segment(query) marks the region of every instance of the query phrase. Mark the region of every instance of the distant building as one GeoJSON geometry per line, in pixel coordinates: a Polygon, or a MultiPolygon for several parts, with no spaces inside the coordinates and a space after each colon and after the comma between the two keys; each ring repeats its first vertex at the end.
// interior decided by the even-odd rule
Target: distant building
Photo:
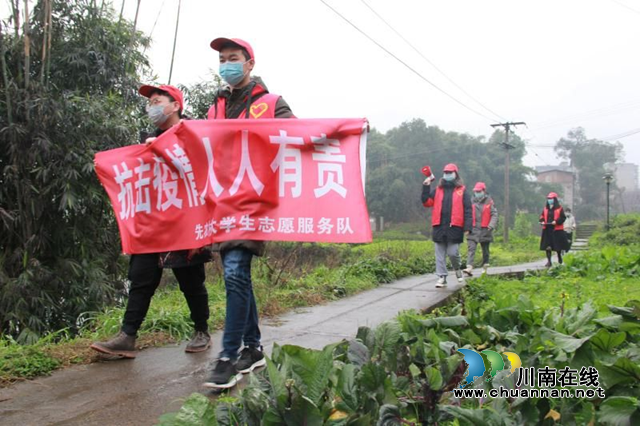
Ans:
{"type": "Polygon", "coordinates": [[[614,171],[614,183],[617,190],[614,190],[614,201],[613,206],[614,212],[619,213],[636,212],[640,211],[640,191],[638,179],[638,165],[630,163],[621,163],[611,166],[614,171]]]}
{"type": "Polygon", "coordinates": [[[638,189],[638,165],[630,163],[621,163],[615,165],[615,183],[618,188],[624,191],[632,192],[638,189]]]}
{"type": "Polygon", "coordinates": [[[537,181],[543,183],[555,184],[562,188],[562,203],[564,206],[571,207],[574,211],[575,189],[575,174],[569,163],[563,162],[558,165],[550,166],[539,166],[535,167],[537,174],[537,181]]]}
{"type": "Polygon", "coordinates": [[[617,203],[615,207],[617,212],[625,213],[636,212],[640,212],[640,189],[634,190],[624,190],[619,196],[619,203],[617,203]]]}

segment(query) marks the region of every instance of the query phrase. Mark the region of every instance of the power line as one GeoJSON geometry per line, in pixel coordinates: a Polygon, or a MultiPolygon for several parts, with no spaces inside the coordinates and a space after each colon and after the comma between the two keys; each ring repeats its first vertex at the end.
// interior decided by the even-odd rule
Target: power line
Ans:
{"type": "Polygon", "coordinates": [[[635,109],[640,108],[640,102],[635,101],[631,103],[620,104],[591,111],[572,115],[559,119],[546,121],[550,124],[545,124],[535,128],[537,130],[560,126],[572,122],[594,119],[624,112],[635,109]]]}
{"type": "Polygon", "coordinates": [[[544,165],[549,166],[549,163],[545,160],[532,148],[531,149],[531,144],[525,144],[525,146],[530,148],[531,152],[542,161],[544,165]]]}
{"type": "Polygon", "coordinates": [[[399,159],[416,156],[416,155],[433,153],[437,152],[441,152],[450,149],[447,147],[443,147],[435,149],[430,149],[423,151],[414,151],[409,153],[391,157],[385,157],[385,156],[377,158],[367,160],[367,163],[374,163],[399,159]]]}
{"type": "MultiPolygon", "coordinates": [[[[434,148],[422,151],[414,151],[404,154],[391,157],[387,157],[385,156],[366,160],[368,164],[399,159],[411,157],[422,154],[427,154],[445,151],[450,150],[450,147],[440,147],[438,148],[434,148]]],[[[483,146],[488,144],[482,143],[483,146]]]]}
{"type": "Polygon", "coordinates": [[[152,38],[153,34],[157,24],[162,11],[165,3],[165,0],[163,0],[161,4],[160,8],[153,25],[149,35],[149,38],[152,38]]]}
{"type": "Polygon", "coordinates": [[[506,121],[506,119],[495,112],[481,102],[470,94],[460,86],[443,71],[434,63],[430,60],[408,40],[388,22],[370,5],[364,0],[360,1],[372,12],[389,28],[406,43],[419,55],[451,83],[471,99],[486,110],[500,119],[506,121]]]}
{"type": "MultiPolygon", "coordinates": [[[[598,139],[602,141],[611,141],[621,139],[640,133],[640,128],[631,129],[631,130],[608,136],[599,138],[598,139]]],[[[556,145],[546,144],[530,144],[530,146],[541,148],[555,148],[556,145]]]]}
{"type": "Polygon", "coordinates": [[[480,112],[472,108],[451,95],[433,83],[386,48],[353,23],[347,18],[341,14],[324,0],[320,0],[323,4],[359,32],[376,45],[411,71],[424,81],[463,107],[476,114],[490,121],[495,121],[495,120],[480,112]]]}
{"type": "Polygon", "coordinates": [[[623,3],[616,0],[610,0],[618,5],[632,11],[638,14],[640,14],[640,11],[633,8],[623,3]]]}
{"type": "Polygon", "coordinates": [[[632,106],[640,103],[640,99],[634,99],[634,100],[622,102],[617,104],[611,105],[604,107],[586,111],[582,112],[569,114],[564,116],[558,117],[548,120],[544,120],[536,123],[540,126],[554,123],[560,120],[564,120],[582,116],[585,115],[589,115],[605,111],[612,110],[622,107],[622,108],[632,106]]]}
{"type": "MultiPolygon", "coordinates": [[[[525,141],[525,147],[526,147],[537,157],[546,165],[548,166],[549,164],[545,159],[544,160],[540,154],[532,147],[537,146],[535,147],[540,146],[530,143],[529,141],[525,141]]],[[[527,129],[534,139],[537,139],[536,135],[526,126],[527,129]]]]}
{"type": "Polygon", "coordinates": [[[602,138],[602,140],[609,141],[625,138],[632,135],[640,133],[640,128],[636,128],[622,133],[602,138]]]}
{"type": "MultiPolygon", "coordinates": [[[[165,2],[165,0],[163,0],[158,13],[155,20],[149,35],[150,40],[152,37],[157,24],[160,16],[162,12],[165,2]]],[[[143,52],[144,53],[146,52],[147,46],[145,46],[143,52]]]]}

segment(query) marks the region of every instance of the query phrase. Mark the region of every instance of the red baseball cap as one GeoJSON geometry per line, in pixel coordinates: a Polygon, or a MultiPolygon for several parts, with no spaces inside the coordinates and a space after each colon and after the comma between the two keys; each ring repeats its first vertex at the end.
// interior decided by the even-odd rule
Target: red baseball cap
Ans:
{"type": "Polygon", "coordinates": [[[144,85],[139,88],[139,93],[143,96],[150,98],[154,91],[160,90],[166,92],[179,104],[180,110],[183,110],[184,106],[184,100],[182,91],[174,86],[170,85],[161,85],[157,86],[149,85],[144,85]]]}
{"type": "Polygon", "coordinates": [[[474,191],[482,191],[486,190],[486,186],[484,182],[477,182],[474,187],[473,190],[474,191]]]}
{"type": "Polygon", "coordinates": [[[547,196],[547,198],[551,199],[552,198],[558,198],[558,194],[554,192],[550,192],[547,196]]]}
{"type": "Polygon", "coordinates": [[[443,171],[448,172],[458,172],[458,168],[454,163],[450,163],[446,165],[445,166],[443,170],[443,171]]]}
{"type": "Polygon", "coordinates": [[[221,51],[223,49],[227,47],[240,47],[245,49],[249,53],[250,59],[255,59],[254,53],[252,48],[250,44],[242,39],[236,38],[227,38],[221,37],[213,40],[210,44],[211,48],[217,51],[221,51]]]}

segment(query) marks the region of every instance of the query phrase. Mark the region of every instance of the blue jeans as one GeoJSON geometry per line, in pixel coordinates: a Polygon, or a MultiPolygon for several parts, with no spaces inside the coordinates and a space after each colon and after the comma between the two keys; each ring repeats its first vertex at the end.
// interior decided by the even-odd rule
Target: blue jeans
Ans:
{"type": "Polygon", "coordinates": [[[220,356],[234,360],[238,358],[238,352],[243,342],[245,346],[259,347],[261,335],[258,324],[258,314],[251,279],[251,261],[254,253],[244,248],[234,248],[221,253],[227,298],[226,303],[226,314],[223,341],[223,349],[220,356]]]}

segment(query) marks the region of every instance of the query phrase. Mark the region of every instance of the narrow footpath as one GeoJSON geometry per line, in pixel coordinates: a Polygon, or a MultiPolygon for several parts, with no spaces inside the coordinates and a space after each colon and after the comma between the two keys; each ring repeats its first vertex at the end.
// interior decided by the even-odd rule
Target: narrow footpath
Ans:
{"type": "MultiPolygon", "coordinates": [[[[52,376],[16,384],[0,391],[0,425],[153,425],[161,414],[179,409],[182,399],[194,392],[207,392],[201,385],[206,377],[209,365],[219,352],[222,332],[213,334],[214,347],[207,352],[198,354],[185,354],[184,344],[142,350],[135,360],[119,360],[74,367],[54,372],[52,376]]],[[[430,309],[442,304],[462,287],[450,275],[448,289],[435,289],[436,277],[432,274],[405,278],[329,304],[300,309],[276,318],[268,319],[261,324],[263,346],[269,354],[275,342],[281,345],[290,344],[319,349],[330,343],[354,337],[359,326],[375,327],[382,322],[393,318],[401,311],[410,309],[423,310],[430,309]]],[[[504,267],[489,267],[489,274],[518,274],[530,270],[543,269],[544,261],[504,267]]]]}

